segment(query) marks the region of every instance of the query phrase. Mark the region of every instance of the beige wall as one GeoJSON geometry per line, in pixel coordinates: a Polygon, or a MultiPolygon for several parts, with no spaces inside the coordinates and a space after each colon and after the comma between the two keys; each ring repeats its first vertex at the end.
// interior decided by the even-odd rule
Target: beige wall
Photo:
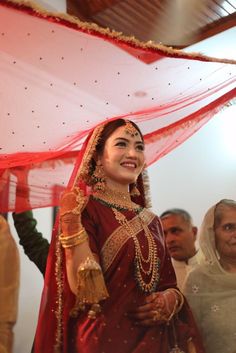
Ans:
{"type": "Polygon", "coordinates": [[[207,209],[222,198],[229,198],[236,199],[236,189],[235,185],[236,175],[236,141],[235,137],[236,125],[236,106],[232,106],[216,116],[207,124],[187,141],[150,167],[149,172],[154,210],[159,214],[168,208],[175,207],[186,208],[192,215],[196,225],[200,225],[202,219],[207,209]]]}

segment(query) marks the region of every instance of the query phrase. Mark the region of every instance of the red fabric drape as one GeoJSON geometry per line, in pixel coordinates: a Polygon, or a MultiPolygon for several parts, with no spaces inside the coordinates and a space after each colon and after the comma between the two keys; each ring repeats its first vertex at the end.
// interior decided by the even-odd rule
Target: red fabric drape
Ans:
{"type": "MultiPolygon", "coordinates": [[[[37,11],[26,5],[20,6],[15,2],[0,0],[0,100],[1,104],[0,121],[1,138],[0,143],[0,194],[9,186],[10,195],[1,202],[1,212],[11,211],[15,209],[15,189],[17,181],[13,170],[21,166],[21,173],[26,175],[30,191],[30,208],[58,205],[59,192],[68,182],[73,166],[74,159],[88,133],[100,122],[119,117],[125,117],[136,122],[145,136],[147,161],[149,165],[157,160],[187,139],[204,124],[223,106],[236,95],[235,83],[236,79],[236,64],[210,58],[199,55],[192,55],[155,45],[141,43],[136,40],[122,37],[94,26],[87,26],[67,18],[62,18],[37,11]]],[[[19,211],[24,209],[23,203],[18,202],[19,211]]]]}

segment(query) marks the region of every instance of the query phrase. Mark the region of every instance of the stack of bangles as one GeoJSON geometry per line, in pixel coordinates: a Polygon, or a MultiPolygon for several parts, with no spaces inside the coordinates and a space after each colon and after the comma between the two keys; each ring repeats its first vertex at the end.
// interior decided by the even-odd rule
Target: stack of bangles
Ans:
{"type": "Polygon", "coordinates": [[[62,232],[59,236],[59,239],[61,244],[63,248],[70,248],[80,244],[86,241],[88,237],[88,236],[85,229],[83,228],[78,231],[78,232],[68,236],[65,236],[62,232]]]}
{"type": "Polygon", "coordinates": [[[174,288],[170,288],[166,290],[165,291],[163,294],[166,309],[168,310],[169,314],[163,313],[163,310],[158,308],[155,310],[155,314],[153,318],[153,321],[165,321],[168,323],[170,322],[174,315],[176,315],[181,309],[184,303],[184,299],[183,295],[176,289],[174,288]],[[175,304],[173,310],[171,311],[169,307],[169,303],[167,298],[168,294],[174,294],[176,299],[175,302],[175,304]]]}

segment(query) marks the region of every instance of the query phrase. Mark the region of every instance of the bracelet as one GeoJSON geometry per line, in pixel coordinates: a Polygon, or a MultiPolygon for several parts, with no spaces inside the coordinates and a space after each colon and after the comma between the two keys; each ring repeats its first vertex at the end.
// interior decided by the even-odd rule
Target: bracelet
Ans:
{"type": "Polygon", "coordinates": [[[184,302],[184,297],[182,293],[178,290],[174,288],[170,288],[169,290],[168,288],[168,291],[172,291],[176,293],[177,295],[177,302],[176,313],[177,313],[182,309],[184,302]]]}
{"type": "Polygon", "coordinates": [[[168,300],[165,300],[165,295],[168,293],[174,293],[176,298],[174,307],[170,315],[167,320],[169,322],[173,317],[176,314],[180,311],[184,303],[184,299],[183,295],[176,289],[174,288],[170,288],[166,290],[164,294],[164,299],[166,303],[167,309],[169,309],[169,305],[168,300]]]}
{"type": "Polygon", "coordinates": [[[79,235],[84,233],[85,231],[85,229],[83,228],[78,232],[68,236],[65,236],[64,233],[61,233],[59,236],[60,240],[63,240],[61,241],[65,240],[65,241],[70,239],[78,237],[79,235]]]}
{"type": "Polygon", "coordinates": [[[178,301],[176,299],[175,304],[173,310],[169,317],[168,316],[167,322],[169,323],[173,317],[176,313],[177,305],[178,305],[178,301]]]}
{"type": "Polygon", "coordinates": [[[88,236],[84,228],[83,227],[80,231],[70,236],[64,236],[64,234],[63,233],[59,235],[59,239],[63,248],[68,248],[73,247],[82,243],[86,241],[88,237],[88,236]]]}

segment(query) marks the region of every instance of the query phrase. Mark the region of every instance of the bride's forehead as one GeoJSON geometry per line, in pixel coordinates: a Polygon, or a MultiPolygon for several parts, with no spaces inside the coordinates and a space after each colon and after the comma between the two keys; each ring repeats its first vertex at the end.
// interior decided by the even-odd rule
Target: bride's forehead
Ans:
{"type": "Polygon", "coordinates": [[[135,133],[133,134],[130,133],[126,126],[126,125],[118,127],[109,137],[108,140],[112,140],[120,137],[121,138],[132,139],[130,140],[140,141],[138,140],[142,141],[140,134],[138,131],[138,130],[135,129],[135,133]]]}

